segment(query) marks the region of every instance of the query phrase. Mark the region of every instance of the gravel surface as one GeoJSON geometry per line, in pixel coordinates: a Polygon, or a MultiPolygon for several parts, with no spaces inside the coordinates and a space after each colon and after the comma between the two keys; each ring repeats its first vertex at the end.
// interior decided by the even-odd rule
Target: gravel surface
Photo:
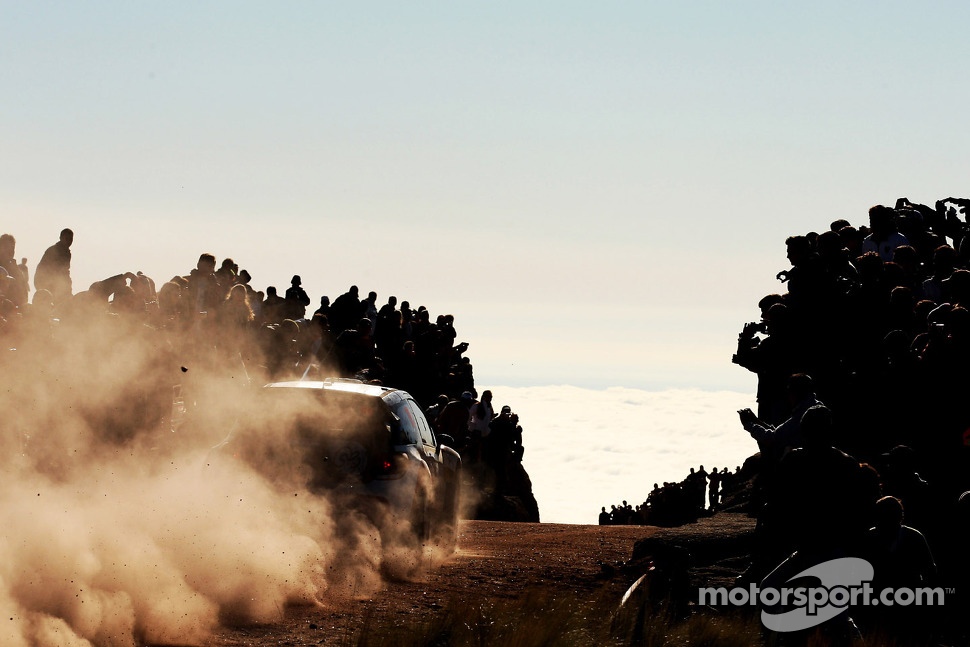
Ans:
{"type": "Polygon", "coordinates": [[[634,578],[619,575],[618,566],[631,559],[634,542],[657,532],[657,528],[630,526],[602,526],[466,521],[461,524],[457,552],[414,581],[390,581],[375,595],[362,599],[348,599],[330,602],[324,607],[299,607],[286,609],[279,623],[223,629],[208,643],[213,646],[302,645],[352,645],[365,622],[398,627],[422,623],[456,600],[472,596],[476,599],[515,599],[527,590],[549,587],[583,596],[594,596],[606,586],[616,589],[617,599],[634,578]]]}
{"type": "MultiPolygon", "coordinates": [[[[412,581],[385,581],[380,591],[370,596],[329,601],[322,607],[296,607],[282,610],[279,623],[221,629],[208,644],[212,646],[262,646],[354,645],[365,625],[398,629],[426,624],[444,610],[467,601],[515,601],[538,590],[550,590],[582,600],[619,600],[625,590],[646,569],[646,557],[634,558],[634,546],[640,539],[662,539],[689,549],[692,555],[692,578],[695,582],[733,578],[745,564],[739,553],[747,547],[755,522],[742,514],[721,514],[677,528],[667,529],[638,526],[602,526],[471,521],[461,522],[457,551],[412,581]]],[[[651,543],[640,544],[641,551],[651,543]]]]}

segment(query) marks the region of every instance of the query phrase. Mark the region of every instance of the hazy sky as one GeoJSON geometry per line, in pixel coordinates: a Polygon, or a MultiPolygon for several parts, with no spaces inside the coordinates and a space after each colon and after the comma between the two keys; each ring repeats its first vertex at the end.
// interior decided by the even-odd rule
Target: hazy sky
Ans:
{"type": "Polygon", "coordinates": [[[860,225],[870,205],[903,196],[925,202],[962,193],[967,177],[966,83],[968,4],[955,2],[784,3],[768,2],[491,2],[485,3],[169,2],[0,2],[0,213],[32,266],[65,225],[76,229],[74,276],[77,287],[125,270],[142,270],[161,281],[190,269],[202,250],[236,259],[260,289],[300,273],[311,297],[336,296],[351,284],[455,314],[481,382],[494,384],[725,388],[753,392],[754,378],[729,362],[736,334],[764,293],[781,289],[773,275],[785,266],[784,237],[823,228],[840,216],[860,225]]]}

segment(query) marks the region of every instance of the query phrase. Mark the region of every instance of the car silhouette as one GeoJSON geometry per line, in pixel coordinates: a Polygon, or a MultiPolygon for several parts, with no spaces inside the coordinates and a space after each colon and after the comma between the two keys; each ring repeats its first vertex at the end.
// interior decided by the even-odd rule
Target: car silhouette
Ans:
{"type": "Polygon", "coordinates": [[[275,451],[296,449],[300,464],[298,468],[306,477],[306,487],[312,493],[336,496],[365,504],[363,510],[373,512],[375,503],[380,514],[390,513],[393,518],[407,522],[417,537],[423,541],[434,533],[447,535],[454,539],[458,518],[461,458],[448,444],[453,441],[447,436],[437,437],[412,395],[402,390],[366,384],[356,380],[330,378],[322,381],[286,381],[267,384],[262,390],[260,403],[270,410],[286,412],[278,417],[282,429],[264,430],[262,435],[278,444],[275,451]]]}

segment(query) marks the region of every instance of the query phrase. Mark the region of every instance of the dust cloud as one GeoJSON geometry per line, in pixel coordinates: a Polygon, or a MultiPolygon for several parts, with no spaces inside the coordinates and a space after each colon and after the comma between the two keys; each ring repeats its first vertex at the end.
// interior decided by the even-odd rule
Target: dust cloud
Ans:
{"type": "Polygon", "coordinates": [[[143,319],[107,312],[106,303],[75,308],[59,322],[27,316],[10,323],[3,336],[0,453],[0,642],[4,646],[131,646],[144,643],[200,644],[221,624],[278,621],[289,604],[326,604],[335,597],[372,594],[389,568],[406,577],[428,559],[428,550],[403,528],[375,522],[361,511],[307,490],[307,466],[283,438],[268,438],[264,453],[252,444],[244,461],[236,437],[270,436],[298,414],[276,405],[268,408],[257,396],[265,380],[258,352],[224,343],[215,327],[176,331],[145,325],[143,319]]]}

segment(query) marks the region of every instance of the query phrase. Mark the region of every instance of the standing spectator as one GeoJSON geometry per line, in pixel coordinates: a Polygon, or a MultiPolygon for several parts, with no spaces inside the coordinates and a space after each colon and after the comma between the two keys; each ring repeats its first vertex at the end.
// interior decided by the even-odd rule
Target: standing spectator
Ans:
{"type": "Polygon", "coordinates": [[[72,296],[72,282],[70,273],[71,259],[71,248],[74,238],[73,230],[65,228],[60,233],[59,241],[46,250],[35,270],[34,285],[36,290],[46,289],[50,292],[56,304],[60,304],[72,296]]]}
{"type": "Polygon", "coordinates": [[[215,276],[215,256],[209,253],[202,253],[197,262],[197,267],[191,271],[187,278],[187,289],[192,316],[202,313],[215,312],[221,302],[219,285],[215,276]]]}
{"type": "MultiPolygon", "coordinates": [[[[397,297],[392,295],[388,299],[387,303],[381,307],[378,313],[378,321],[391,318],[397,310],[397,297]]],[[[376,293],[375,298],[376,300],[376,293]]]]}
{"type": "Polygon", "coordinates": [[[705,495],[707,487],[708,474],[703,465],[700,465],[698,471],[695,472],[692,467],[690,476],[685,480],[690,492],[692,505],[701,512],[705,507],[705,495]]]}
{"type": "Polygon", "coordinates": [[[376,306],[377,292],[371,291],[366,299],[361,302],[361,313],[362,317],[366,317],[371,323],[371,335],[375,333],[378,316],[378,310],[376,306]]]}
{"type": "Polygon", "coordinates": [[[336,298],[330,306],[330,311],[328,317],[331,325],[331,329],[335,331],[342,331],[349,328],[355,328],[360,318],[360,309],[359,290],[356,285],[352,285],[349,290],[336,298]]]}
{"type": "Polygon", "coordinates": [[[720,487],[722,479],[722,474],[718,472],[716,466],[709,475],[708,480],[708,496],[709,510],[712,512],[716,511],[719,504],[719,499],[720,487]]]}
{"type": "MultiPolygon", "coordinates": [[[[490,425],[490,431],[483,443],[483,458],[488,468],[494,473],[496,491],[502,491],[507,488],[510,468],[515,457],[514,452],[514,439],[516,434],[517,416],[511,412],[511,408],[507,405],[502,407],[500,414],[493,419],[490,425]]],[[[521,433],[520,427],[517,432],[521,433]]]]}
{"type": "Polygon", "coordinates": [[[413,340],[412,333],[412,323],[414,318],[414,314],[410,307],[409,301],[401,301],[401,306],[400,311],[402,315],[402,329],[404,333],[405,339],[413,340]]]}
{"type": "Polygon", "coordinates": [[[474,397],[471,392],[464,391],[459,399],[449,402],[440,413],[436,421],[437,433],[450,436],[454,441],[454,448],[463,451],[467,443],[467,431],[470,407],[474,402],[474,397]]]}
{"type": "Polygon", "coordinates": [[[482,462],[483,444],[488,442],[489,426],[494,417],[494,411],[491,403],[492,399],[492,392],[487,390],[482,393],[481,400],[472,404],[469,410],[468,427],[468,434],[470,441],[470,463],[475,464],[482,462]]]}
{"type": "Polygon", "coordinates": [[[521,462],[524,455],[524,450],[522,428],[519,424],[519,415],[512,413],[511,418],[514,427],[512,434],[512,451],[513,457],[516,461],[521,462]]]}
{"type": "Polygon", "coordinates": [[[803,362],[800,356],[801,352],[795,316],[784,303],[778,302],[770,295],[761,300],[763,323],[751,322],[745,325],[739,337],[737,351],[731,361],[758,375],[757,399],[758,405],[758,418],[772,425],[780,424],[787,418],[790,410],[785,391],[785,383],[803,362]],[[757,337],[756,332],[768,335],[763,339],[757,337]]]}
{"type": "Polygon", "coordinates": [[[896,220],[896,212],[891,208],[881,205],[877,205],[869,208],[869,216],[871,233],[864,238],[862,246],[863,253],[872,251],[878,253],[884,262],[889,262],[893,260],[893,253],[896,248],[903,245],[909,245],[909,240],[897,231],[896,220]]]}
{"type": "Polygon", "coordinates": [[[0,238],[0,265],[6,272],[9,277],[4,296],[18,308],[26,304],[28,300],[29,284],[25,265],[18,265],[14,259],[16,240],[11,234],[3,234],[0,238]]]}
{"type": "Polygon", "coordinates": [[[610,525],[611,521],[610,514],[606,511],[605,506],[603,506],[599,515],[598,522],[599,525],[610,525]]]}
{"type": "Polygon", "coordinates": [[[489,434],[489,424],[494,417],[494,411],[492,405],[492,391],[486,390],[482,393],[481,400],[475,403],[471,406],[468,424],[469,434],[473,437],[486,438],[489,434]]]}
{"type": "Polygon", "coordinates": [[[222,262],[219,269],[214,273],[221,290],[220,299],[220,304],[228,295],[230,290],[237,282],[238,263],[237,265],[232,258],[225,258],[222,262]]]}
{"type": "Polygon", "coordinates": [[[248,293],[244,285],[234,285],[229,291],[216,313],[218,321],[224,332],[235,332],[241,330],[247,330],[251,327],[254,317],[248,293]]]}
{"type": "Polygon", "coordinates": [[[269,324],[280,324],[284,318],[283,314],[284,310],[285,299],[279,296],[276,286],[268,286],[266,290],[266,296],[262,303],[261,308],[262,322],[269,324]]]}
{"type": "Polygon", "coordinates": [[[20,268],[25,281],[27,284],[29,290],[30,279],[30,275],[28,265],[28,260],[26,257],[22,257],[20,263],[20,268]]]}
{"type": "Polygon", "coordinates": [[[300,275],[294,275],[291,280],[291,286],[285,291],[284,318],[296,321],[305,319],[306,307],[310,305],[311,300],[301,285],[302,281],[300,275]]]}
{"type": "Polygon", "coordinates": [[[336,351],[340,360],[343,374],[351,377],[364,369],[374,367],[374,351],[375,347],[373,338],[370,332],[370,321],[365,318],[359,318],[356,328],[351,328],[341,331],[336,338],[336,351]]]}
{"type": "Polygon", "coordinates": [[[238,272],[237,283],[244,285],[255,319],[258,320],[261,318],[262,295],[252,287],[251,282],[252,278],[248,270],[243,269],[238,272]]]}
{"type": "Polygon", "coordinates": [[[426,418],[433,428],[437,428],[437,420],[441,413],[447,405],[449,401],[447,395],[443,394],[439,394],[436,399],[434,404],[427,408],[424,412],[426,418]]]}

